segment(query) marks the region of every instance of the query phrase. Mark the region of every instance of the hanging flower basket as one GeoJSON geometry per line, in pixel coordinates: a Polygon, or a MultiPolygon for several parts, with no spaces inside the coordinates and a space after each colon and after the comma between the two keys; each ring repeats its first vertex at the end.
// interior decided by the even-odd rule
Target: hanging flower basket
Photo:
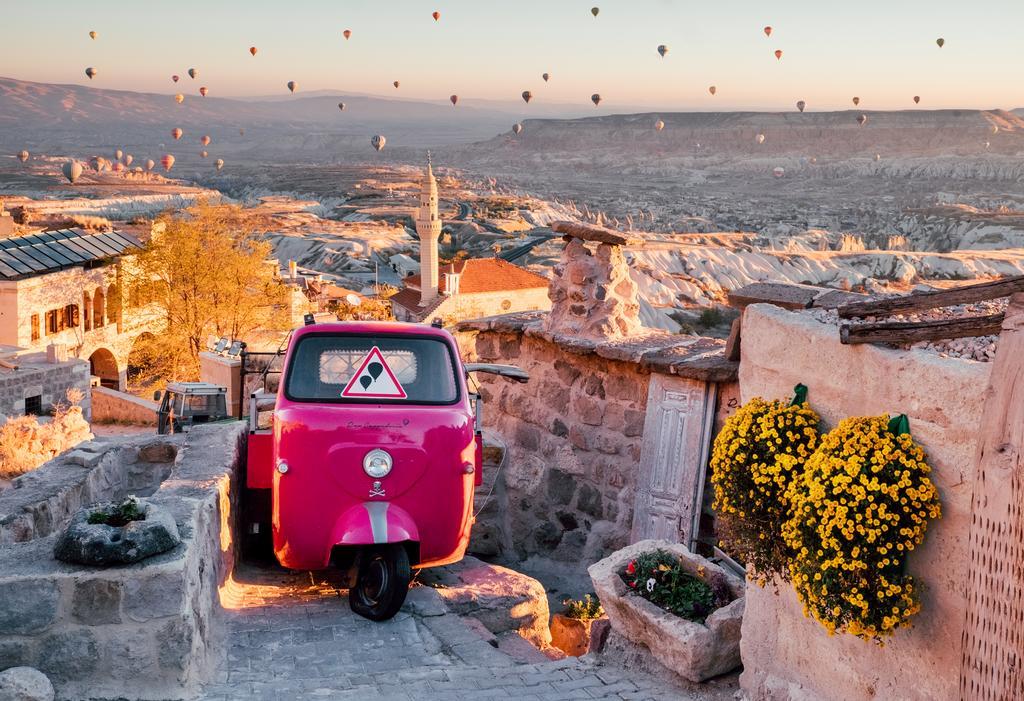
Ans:
{"type": "MultiPolygon", "coordinates": [[[[615,631],[632,641],[646,646],[660,663],[690,681],[699,682],[730,671],[740,665],[740,631],[744,607],[744,580],[691,551],[683,545],[662,540],[644,540],[629,546],[592,565],[589,570],[594,587],[615,631]],[[677,607],[695,621],[672,612],[637,593],[623,577],[629,566],[643,556],[660,550],[669,554],[688,575],[705,583],[717,594],[712,600],[725,599],[729,601],[714,609],[714,603],[705,609],[691,606],[677,607]]],[[[627,574],[627,579],[654,590],[666,579],[655,572],[634,573],[627,574]]]]}

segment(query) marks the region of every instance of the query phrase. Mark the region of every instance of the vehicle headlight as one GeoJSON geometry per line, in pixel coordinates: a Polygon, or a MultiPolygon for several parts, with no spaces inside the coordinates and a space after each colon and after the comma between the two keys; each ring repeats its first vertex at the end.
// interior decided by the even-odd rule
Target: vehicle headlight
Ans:
{"type": "Polygon", "coordinates": [[[375,478],[382,478],[386,476],[390,473],[393,463],[392,458],[389,453],[381,449],[374,449],[367,453],[363,461],[363,468],[365,473],[369,476],[375,478]]]}

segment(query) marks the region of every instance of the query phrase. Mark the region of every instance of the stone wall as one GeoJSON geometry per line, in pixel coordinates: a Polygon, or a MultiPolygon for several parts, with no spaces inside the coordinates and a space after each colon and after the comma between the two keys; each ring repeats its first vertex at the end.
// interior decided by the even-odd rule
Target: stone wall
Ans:
{"type": "Polygon", "coordinates": [[[924,546],[914,551],[909,561],[909,571],[924,583],[923,608],[914,620],[914,628],[901,630],[881,648],[848,635],[829,636],[816,622],[803,616],[801,606],[790,587],[749,587],[742,633],[743,687],[752,698],[778,701],[843,698],[848,701],[875,699],[927,700],[957,698],[969,555],[967,541],[970,524],[975,445],[990,364],[948,359],[923,351],[903,351],[868,345],[844,346],[839,343],[838,330],[797,313],[758,303],[744,311],[740,387],[743,402],[755,396],[789,398],[797,382],[809,386],[809,401],[830,428],[847,416],[907,413],[913,437],[925,448],[942,501],[943,517],[931,523],[924,546]]]}
{"type": "Polygon", "coordinates": [[[156,426],[158,406],[155,402],[104,387],[98,386],[92,389],[92,421],[100,423],[123,423],[156,426]]]}
{"type": "MultiPolygon", "coordinates": [[[[132,565],[106,568],[79,567],[55,561],[52,556],[57,524],[45,530],[50,534],[27,541],[0,546],[0,669],[25,664],[42,670],[53,681],[59,699],[101,698],[180,699],[193,697],[200,682],[208,678],[224,655],[218,589],[227,579],[234,564],[235,546],[232,540],[236,485],[245,434],[243,423],[196,427],[186,435],[168,476],[148,499],[174,514],[183,541],[175,549],[132,565]]],[[[138,447],[137,462],[143,462],[144,447],[138,447]]]]}
{"type": "MultiPolygon", "coordinates": [[[[465,360],[518,365],[531,374],[525,385],[484,373],[477,374],[484,403],[484,426],[498,435],[506,449],[505,465],[494,486],[491,501],[479,517],[470,546],[474,552],[518,561],[535,555],[568,563],[580,570],[628,542],[633,520],[633,507],[644,428],[648,389],[652,372],[686,375],[713,381],[731,382],[736,367],[720,359],[720,346],[709,339],[656,333],[619,343],[588,342],[553,336],[542,330],[543,314],[501,316],[460,324],[459,344],[465,360]],[[715,355],[712,359],[695,351],[698,347],[715,355]]],[[[489,490],[491,475],[484,475],[489,490]]]]}
{"type": "Polygon", "coordinates": [[[91,417],[89,365],[86,361],[74,359],[58,363],[45,363],[45,354],[30,354],[11,359],[19,368],[15,370],[0,369],[0,415],[7,417],[20,416],[26,414],[26,399],[40,397],[43,413],[50,413],[55,403],[66,401],[67,391],[74,388],[80,390],[85,395],[80,405],[87,420],[91,417]]]}

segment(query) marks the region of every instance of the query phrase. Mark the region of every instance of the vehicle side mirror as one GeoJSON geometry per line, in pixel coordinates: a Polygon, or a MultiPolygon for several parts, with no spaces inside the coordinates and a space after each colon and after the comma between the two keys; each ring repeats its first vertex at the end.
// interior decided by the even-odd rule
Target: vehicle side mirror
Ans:
{"type": "Polygon", "coordinates": [[[160,401],[162,396],[162,392],[159,390],[155,390],[153,394],[153,399],[156,403],[160,401]]]}
{"type": "Polygon", "coordinates": [[[526,383],[529,379],[529,374],[520,368],[510,365],[483,363],[466,363],[464,366],[466,373],[481,372],[499,375],[520,383],[526,383]]]}

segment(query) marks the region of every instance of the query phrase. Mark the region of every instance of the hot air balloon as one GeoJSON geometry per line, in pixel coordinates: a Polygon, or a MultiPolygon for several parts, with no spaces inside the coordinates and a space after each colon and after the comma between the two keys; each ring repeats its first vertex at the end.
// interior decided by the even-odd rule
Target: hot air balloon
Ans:
{"type": "Polygon", "coordinates": [[[998,133],[999,132],[999,128],[998,126],[993,124],[992,126],[991,124],[990,130],[993,135],[998,133]]]}
{"type": "Polygon", "coordinates": [[[350,39],[352,33],[351,30],[347,29],[343,31],[343,35],[346,40],[350,39]]]}
{"type": "Polygon", "coordinates": [[[803,100],[799,100],[796,104],[798,110],[803,114],[806,104],[807,103],[803,100]]]}
{"type": "Polygon", "coordinates": [[[397,90],[400,86],[400,81],[396,80],[397,81],[393,81],[393,85],[397,90]]]}
{"type": "Polygon", "coordinates": [[[184,99],[185,99],[183,94],[180,93],[175,95],[174,100],[179,104],[183,103],[184,99]]]}
{"type": "Polygon", "coordinates": [[[657,50],[660,55],[664,58],[664,56],[668,53],[669,49],[666,45],[662,44],[657,47],[657,50]]]}
{"type": "Polygon", "coordinates": [[[250,54],[254,56],[256,55],[258,51],[257,47],[253,46],[252,45],[249,49],[250,54]]]}
{"type": "Polygon", "coordinates": [[[176,75],[172,75],[172,80],[175,84],[176,83],[180,80],[180,76],[176,75]]]}
{"type": "Polygon", "coordinates": [[[548,82],[550,78],[550,74],[546,72],[542,74],[542,79],[546,82],[548,82]]]}
{"type": "Polygon", "coordinates": [[[224,166],[224,160],[219,158],[215,160],[214,164],[217,171],[221,171],[224,166]]]}
{"type": "Polygon", "coordinates": [[[913,98],[913,100],[915,104],[919,104],[921,99],[921,97],[916,95],[913,98]]]}
{"type": "Polygon", "coordinates": [[[532,92],[528,90],[527,91],[523,91],[521,95],[523,100],[528,104],[532,98],[532,92]]]}
{"type": "Polygon", "coordinates": [[[708,90],[711,95],[713,96],[716,94],[717,90],[716,86],[712,85],[713,86],[709,86],[708,90]]]}
{"type": "Polygon", "coordinates": [[[991,148],[990,147],[990,143],[989,141],[985,141],[984,143],[984,147],[987,149],[991,148]]]}
{"type": "Polygon", "coordinates": [[[166,154],[161,158],[161,163],[167,173],[172,169],[175,162],[175,157],[171,154],[166,154]]]}
{"type": "Polygon", "coordinates": [[[72,160],[65,162],[62,166],[62,172],[65,178],[73,185],[81,175],[83,171],[82,165],[79,162],[72,160]]]}
{"type": "Polygon", "coordinates": [[[773,176],[777,178],[782,178],[785,174],[784,168],[780,167],[775,167],[773,170],[773,176]]]}
{"type": "Polygon", "coordinates": [[[103,157],[95,156],[90,159],[90,164],[96,172],[100,172],[105,169],[106,161],[103,157]]]}
{"type": "Polygon", "coordinates": [[[179,140],[183,134],[182,129],[178,128],[173,128],[170,133],[174,140],[179,140]]]}
{"type": "Polygon", "coordinates": [[[90,31],[89,34],[90,38],[94,40],[97,38],[98,34],[96,31],[90,31]]]}
{"type": "Polygon", "coordinates": [[[770,37],[773,30],[771,26],[765,26],[763,31],[767,37],[770,37]]]}
{"type": "Polygon", "coordinates": [[[151,159],[147,159],[145,163],[145,169],[148,171],[152,171],[155,166],[155,162],[151,159]]]}
{"type": "Polygon", "coordinates": [[[290,81],[287,83],[287,87],[291,93],[294,93],[297,88],[298,87],[296,82],[294,81],[290,81]]]}
{"type": "Polygon", "coordinates": [[[783,54],[783,50],[775,50],[774,54],[777,60],[781,60],[783,54]]]}
{"type": "Polygon", "coordinates": [[[858,106],[860,103],[860,98],[856,96],[855,95],[852,99],[854,106],[858,106]]]}
{"type": "Polygon", "coordinates": [[[764,133],[759,133],[756,138],[756,142],[759,144],[763,144],[764,143],[766,138],[764,133]]]}
{"type": "Polygon", "coordinates": [[[440,12],[436,11],[434,11],[433,13],[432,11],[432,16],[435,21],[439,21],[440,15],[441,17],[440,12]]]}
{"type": "Polygon", "coordinates": [[[27,162],[30,156],[29,152],[27,150],[23,150],[18,153],[18,158],[22,163],[27,162]]]}
{"type": "Polygon", "coordinates": [[[208,88],[204,86],[199,88],[199,93],[202,97],[206,96],[208,92],[208,88]]]}
{"type": "Polygon", "coordinates": [[[598,15],[600,11],[598,7],[592,7],[591,10],[591,14],[596,18],[598,15]]]}
{"type": "Polygon", "coordinates": [[[660,131],[664,129],[665,125],[665,123],[660,119],[655,122],[655,127],[656,131],[660,131]]]}
{"type": "Polygon", "coordinates": [[[194,79],[197,77],[198,73],[197,69],[193,68],[191,68],[187,71],[190,78],[194,79]]]}
{"type": "Polygon", "coordinates": [[[815,157],[811,157],[808,161],[812,164],[816,164],[817,160],[817,158],[815,157]]]}
{"type": "Polygon", "coordinates": [[[863,114],[862,114],[857,117],[857,121],[860,126],[863,126],[868,120],[867,116],[863,114]]]}
{"type": "Polygon", "coordinates": [[[123,164],[119,162],[116,162],[112,165],[111,170],[116,173],[120,173],[124,171],[125,168],[123,164]]]}
{"type": "Polygon", "coordinates": [[[90,80],[94,78],[97,73],[96,69],[92,67],[88,67],[85,71],[85,73],[90,80]]]}
{"type": "Polygon", "coordinates": [[[523,127],[521,123],[516,123],[515,125],[514,123],[512,130],[515,135],[517,135],[521,133],[523,129],[523,127]]]}
{"type": "Polygon", "coordinates": [[[208,157],[208,153],[206,150],[202,150],[199,155],[204,159],[208,157]]]}
{"type": "Polygon", "coordinates": [[[452,94],[449,99],[454,107],[457,104],[458,100],[458,95],[452,94]]]}
{"type": "Polygon", "coordinates": [[[940,49],[944,46],[945,42],[945,39],[940,37],[940,38],[936,39],[936,43],[940,49]]]}
{"type": "Polygon", "coordinates": [[[602,98],[600,94],[596,93],[591,96],[591,100],[595,106],[596,107],[599,105],[602,100],[602,98]]]}
{"type": "Polygon", "coordinates": [[[344,111],[346,108],[346,104],[343,102],[339,102],[338,105],[338,107],[340,111],[344,111]]]}
{"type": "Polygon", "coordinates": [[[371,138],[371,144],[375,150],[379,152],[382,151],[386,143],[386,138],[382,135],[377,134],[371,138]]]}
{"type": "Polygon", "coordinates": [[[203,135],[200,140],[200,143],[204,146],[208,146],[211,141],[211,139],[209,135],[203,135]]]}
{"type": "Polygon", "coordinates": [[[123,158],[123,151],[120,149],[116,149],[114,153],[116,161],[117,160],[119,160],[123,158]]]}
{"type": "Polygon", "coordinates": [[[127,153],[124,157],[124,162],[125,166],[130,166],[131,164],[134,160],[133,155],[127,153]]]}
{"type": "Polygon", "coordinates": [[[874,156],[874,160],[877,162],[880,161],[881,157],[880,154],[876,153],[874,156]]]}

